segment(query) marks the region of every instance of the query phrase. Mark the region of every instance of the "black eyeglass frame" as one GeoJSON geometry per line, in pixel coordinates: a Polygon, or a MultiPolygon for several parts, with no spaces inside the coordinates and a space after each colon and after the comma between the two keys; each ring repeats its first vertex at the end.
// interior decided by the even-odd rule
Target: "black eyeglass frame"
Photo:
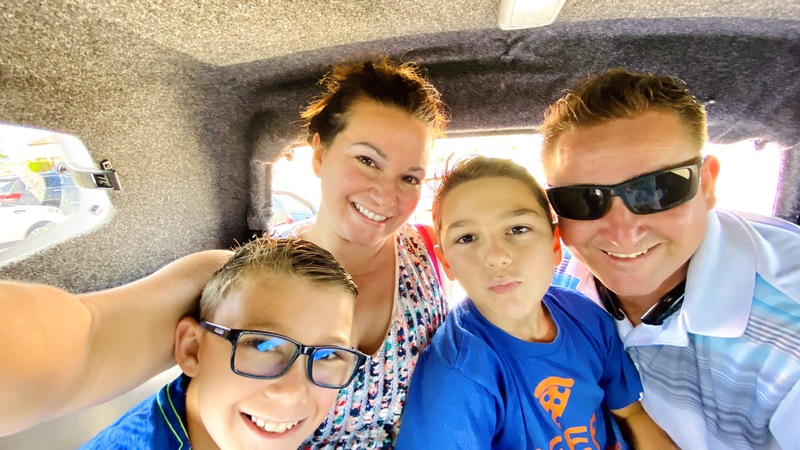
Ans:
{"type": "Polygon", "coordinates": [[[334,345],[314,346],[307,346],[289,337],[275,333],[256,330],[233,329],[205,321],[200,321],[199,325],[205,330],[230,342],[232,346],[230,360],[230,368],[236,374],[247,378],[271,380],[279,378],[287,373],[300,355],[307,355],[306,374],[309,380],[315,385],[323,388],[336,389],[341,389],[347,386],[352,382],[360,368],[366,363],[367,355],[353,348],[348,348],[334,345]],[[266,336],[272,338],[278,338],[295,344],[297,349],[294,355],[279,374],[271,376],[255,375],[239,371],[235,366],[235,356],[239,338],[244,334],[266,336]],[[328,385],[316,382],[312,376],[313,355],[318,350],[339,350],[351,353],[357,357],[357,361],[351,373],[342,385],[328,385]]]}
{"type": "Polygon", "coordinates": [[[688,202],[696,196],[700,182],[700,171],[704,162],[703,158],[699,156],[681,163],[643,174],[614,185],[596,185],[588,184],[551,187],[546,190],[548,198],[553,209],[558,216],[572,220],[588,221],[601,219],[608,211],[612,198],[616,196],[622,199],[628,210],[637,215],[647,215],[669,210],[688,202]],[[646,212],[637,211],[629,202],[626,187],[645,178],[673,171],[681,169],[690,169],[690,186],[689,191],[683,199],[665,208],[646,212]],[[605,205],[600,215],[596,216],[591,215],[585,218],[577,218],[562,214],[563,210],[558,207],[558,202],[553,199],[554,195],[560,190],[571,190],[574,189],[593,189],[602,191],[605,205]]]}

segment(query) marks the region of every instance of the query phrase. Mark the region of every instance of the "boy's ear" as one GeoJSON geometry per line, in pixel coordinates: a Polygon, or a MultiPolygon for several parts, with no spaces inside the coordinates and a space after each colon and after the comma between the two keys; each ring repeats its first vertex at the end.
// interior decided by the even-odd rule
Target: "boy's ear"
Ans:
{"type": "Polygon", "coordinates": [[[563,251],[561,243],[560,228],[559,230],[558,225],[556,225],[553,231],[553,247],[554,261],[554,265],[557,266],[561,263],[563,256],[563,251]]]}
{"type": "Polygon", "coordinates": [[[450,265],[443,253],[439,244],[435,244],[434,247],[434,252],[442,268],[444,269],[445,273],[449,280],[456,281],[450,265]]]}
{"type": "Polygon", "coordinates": [[[312,138],[311,145],[313,151],[312,162],[313,171],[317,177],[320,177],[322,162],[324,151],[319,133],[315,133],[312,138]]]}
{"type": "Polygon", "coordinates": [[[190,317],[185,317],[179,321],[175,331],[175,345],[174,354],[176,361],[186,375],[194,378],[200,372],[200,363],[199,350],[201,337],[203,330],[200,326],[197,321],[190,317]]]}

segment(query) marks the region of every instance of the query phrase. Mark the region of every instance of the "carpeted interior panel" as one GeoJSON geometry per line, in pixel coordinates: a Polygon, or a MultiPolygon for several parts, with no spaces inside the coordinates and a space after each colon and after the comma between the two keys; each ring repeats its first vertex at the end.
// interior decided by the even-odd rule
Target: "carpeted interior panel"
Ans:
{"type": "Polygon", "coordinates": [[[71,3],[4,7],[13,14],[16,37],[3,37],[4,56],[0,74],[4,94],[0,100],[0,120],[39,126],[75,134],[85,141],[96,159],[109,158],[119,172],[126,189],[111,195],[117,214],[103,228],[46,250],[34,258],[0,266],[0,277],[52,283],[77,292],[102,288],[134,280],[183,255],[203,249],[227,247],[246,238],[268,220],[270,165],[299,135],[298,111],[321,89],[315,83],[330,64],[356,53],[383,52],[421,62],[451,108],[451,132],[533,127],[545,106],[581,77],[616,66],[676,75],[686,80],[698,96],[715,99],[709,107],[712,139],[729,142],[757,136],[789,147],[776,214],[790,219],[797,215],[799,171],[795,147],[800,139],[798,109],[800,102],[800,26],[798,21],[767,21],[759,19],[631,19],[611,21],[565,21],[546,28],[509,32],[493,29],[442,32],[307,51],[223,67],[208,65],[160,42],[132,32],[129,24],[103,19],[71,3]]]}

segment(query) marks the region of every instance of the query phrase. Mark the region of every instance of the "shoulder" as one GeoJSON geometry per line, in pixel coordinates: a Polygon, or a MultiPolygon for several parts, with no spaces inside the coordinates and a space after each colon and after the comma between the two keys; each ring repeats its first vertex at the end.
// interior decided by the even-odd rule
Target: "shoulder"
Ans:
{"type": "MultiPolygon", "coordinates": [[[[715,231],[720,237],[717,245],[724,248],[723,252],[734,251],[745,254],[762,281],[773,286],[796,302],[800,302],[800,226],[776,218],[747,213],[718,210],[714,212],[719,221],[719,231],[715,231]]],[[[733,254],[725,261],[731,261],[737,254],[733,254]]]]}
{"type": "Polygon", "coordinates": [[[555,286],[551,286],[545,296],[545,304],[556,311],[551,312],[555,320],[561,329],[569,331],[579,330],[583,334],[595,341],[606,341],[610,339],[618,339],[615,323],[611,315],[590,299],[576,290],[555,286]]]}
{"type": "Polygon", "coordinates": [[[151,448],[156,434],[156,424],[160,417],[156,414],[157,408],[156,393],[127,412],[115,422],[103,430],[91,440],[82,446],[80,450],[92,450],[134,448],[151,448]]]}
{"type": "Polygon", "coordinates": [[[474,379],[480,384],[484,384],[481,380],[485,377],[487,368],[493,366],[497,360],[497,353],[487,342],[491,331],[484,327],[482,323],[475,315],[474,309],[470,307],[467,299],[456,305],[447,317],[444,323],[434,336],[432,343],[423,353],[423,359],[425,364],[433,363],[445,368],[456,370],[467,378],[474,379]]]}
{"type": "Polygon", "coordinates": [[[181,447],[189,442],[185,424],[185,391],[190,379],[183,374],[177,378],[127,412],[115,422],[103,430],[94,438],[84,445],[80,450],[94,450],[145,448],[155,448],[168,450],[181,447]]]}
{"type": "Polygon", "coordinates": [[[558,286],[551,286],[548,290],[545,298],[549,300],[548,304],[555,307],[571,316],[578,318],[594,318],[602,321],[611,320],[611,316],[603,309],[579,291],[569,288],[558,286]]]}
{"type": "Polygon", "coordinates": [[[731,244],[740,246],[746,243],[751,245],[757,250],[766,247],[770,249],[777,255],[790,255],[794,256],[800,253],[800,226],[778,218],[742,212],[735,212],[723,210],[715,210],[713,215],[719,222],[719,231],[722,244],[731,244]]]}

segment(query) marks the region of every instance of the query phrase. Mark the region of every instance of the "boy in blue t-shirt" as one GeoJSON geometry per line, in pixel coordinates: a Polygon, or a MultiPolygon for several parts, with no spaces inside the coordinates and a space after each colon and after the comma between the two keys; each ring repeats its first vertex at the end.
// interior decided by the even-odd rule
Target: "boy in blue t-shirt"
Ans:
{"type": "Polygon", "coordinates": [[[189,449],[269,449],[296,450],[326,417],[335,402],[339,389],[349,384],[367,356],[349,347],[356,287],[350,275],[336,262],[331,254],[313,243],[296,239],[264,239],[245,244],[216,272],[203,291],[200,303],[200,321],[183,318],[176,328],[175,357],[184,374],[141,403],[82,447],[88,449],[184,450],[189,449]]]}
{"type": "Polygon", "coordinates": [[[617,438],[616,423],[627,443],[639,448],[676,448],[668,436],[651,420],[638,401],[642,390],[637,373],[620,342],[610,316],[579,293],[549,285],[561,255],[560,241],[544,191],[524,168],[507,160],[476,157],[459,162],[444,176],[433,203],[434,229],[439,239],[436,253],[449,279],[459,281],[469,297],[453,309],[420,359],[413,374],[396,449],[602,449],[627,447],[617,438]]]}

